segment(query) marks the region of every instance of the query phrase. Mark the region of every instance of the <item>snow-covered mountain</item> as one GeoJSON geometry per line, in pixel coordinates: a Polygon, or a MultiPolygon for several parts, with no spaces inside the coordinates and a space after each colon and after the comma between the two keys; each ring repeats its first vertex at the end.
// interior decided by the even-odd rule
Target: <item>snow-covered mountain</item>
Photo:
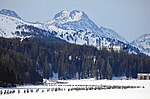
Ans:
{"type": "Polygon", "coordinates": [[[150,56],[150,34],[144,34],[132,42],[130,43],[133,45],[139,48],[140,50],[141,51],[146,54],[150,56]]]}
{"type": "Polygon", "coordinates": [[[0,35],[1,37],[10,38],[18,37],[20,38],[24,38],[34,36],[32,35],[25,35],[21,33],[25,32],[31,32],[31,28],[30,31],[27,27],[26,29],[27,26],[32,26],[32,28],[35,28],[36,27],[40,29],[42,29],[45,27],[41,24],[39,23],[33,23],[22,20],[21,17],[17,16],[19,15],[13,11],[4,9],[3,8],[0,12],[0,35]],[[21,28],[18,27],[23,27],[21,28]],[[18,33],[19,31],[20,33],[18,33]]]}
{"type": "MultiPolygon", "coordinates": [[[[79,32],[77,31],[87,32],[101,38],[108,38],[121,41],[122,42],[127,43],[127,41],[117,33],[114,31],[110,29],[102,27],[100,28],[91,20],[89,18],[83,11],[74,10],[70,12],[68,10],[64,10],[58,13],[54,16],[53,20],[48,21],[44,24],[51,30],[52,29],[56,31],[59,29],[57,28],[64,30],[65,30],[68,32],[66,33],[71,32],[79,32]]],[[[63,32],[64,35],[64,31],[57,31],[59,32],[63,32]]]]}
{"type": "Polygon", "coordinates": [[[44,24],[48,26],[51,25],[53,25],[64,30],[73,30],[77,31],[81,30],[89,32],[100,32],[99,29],[99,28],[95,23],[94,25],[94,21],[93,23],[84,12],[75,10],[71,12],[68,11],[68,10],[64,10],[58,13],[54,16],[53,20],[49,21],[48,21],[44,24]]]}
{"type": "Polygon", "coordinates": [[[21,19],[20,15],[19,17],[17,13],[11,10],[6,9],[2,9],[0,12],[0,14],[6,15],[7,16],[14,17],[20,19],[21,19]]]}
{"type": "Polygon", "coordinates": [[[137,48],[130,45],[124,38],[114,31],[114,30],[103,27],[100,27],[100,28],[91,20],[89,18],[83,11],[80,11],[76,10],[72,11],[64,10],[56,14],[53,19],[44,23],[40,23],[30,22],[24,21],[18,14],[13,11],[4,9],[3,8],[0,12],[0,35],[1,37],[10,38],[18,37],[21,38],[31,37],[35,36],[39,36],[43,38],[47,38],[52,36],[56,36],[55,37],[66,41],[70,43],[78,44],[82,45],[85,44],[90,46],[94,46],[98,48],[105,48],[109,49],[111,48],[115,50],[120,50],[125,48],[127,50],[132,53],[136,53],[135,54],[139,53],[138,49],[137,48]]]}
{"type": "Polygon", "coordinates": [[[2,12],[0,15],[0,36],[8,38],[11,38],[16,36],[14,33],[16,30],[17,25],[22,25],[26,23],[19,18],[14,17],[10,16],[9,17],[7,13],[3,14],[2,12]]]}

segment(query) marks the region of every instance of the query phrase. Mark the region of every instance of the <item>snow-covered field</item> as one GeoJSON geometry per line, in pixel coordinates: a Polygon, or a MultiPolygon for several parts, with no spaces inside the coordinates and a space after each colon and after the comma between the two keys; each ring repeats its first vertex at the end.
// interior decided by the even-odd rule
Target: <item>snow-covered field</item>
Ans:
{"type": "Polygon", "coordinates": [[[46,98],[53,99],[69,99],[74,98],[72,99],[79,98],[88,99],[92,98],[97,99],[150,99],[150,80],[64,80],[62,81],[57,81],[60,83],[51,82],[50,81],[51,85],[47,85],[29,86],[20,86],[16,88],[1,88],[0,91],[2,90],[3,92],[6,91],[10,91],[8,92],[15,90],[15,93],[11,94],[4,94],[0,95],[0,99],[11,99],[9,98],[16,99],[48,99],[46,98]],[[128,87],[126,86],[130,87],[126,89],[119,89],[118,87],[113,89],[112,88],[110,89],[105,88],[94,90],[95,89],[89,90],[90,89],[84,90],[69,90],[72,88],[94,88],[98,87],[102,88],[99,86],[121,86],[128,87]],[[137,88],[132,88],[132,87],[136,87],[137,88]],[[28,93],[27,91],[28,89],[28,93]],[[58,90],[55,90],[56,89],[58,90]]]}

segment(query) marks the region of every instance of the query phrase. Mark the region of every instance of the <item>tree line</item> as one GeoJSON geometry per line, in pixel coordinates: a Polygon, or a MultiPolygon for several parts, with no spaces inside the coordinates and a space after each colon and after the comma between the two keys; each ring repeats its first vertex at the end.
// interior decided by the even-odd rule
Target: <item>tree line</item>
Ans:
{"type": "Polygon", "coordinates": [[[7,39],[9,38],[0,38],[0,84],[3,85],[9,84],[13,85],[14,84],[33,83],[37,83],[42,82],[42,78],[46,78],[50,79],[53,78],[55,72],[56,73],[58,74],[58,79],[81,79],[85,78],[106,79],[110,79],[114,76],[125,76],[129,77],[136,78],[138,72],[142,73],[146,72],[144,73],[150,72],[150,59],[149,57],[132,54],[128,54],[127,52],[122,52],[118,53],[113,51],[114,50],[109,51],[105,49],[99,50],[92,46],[81,45],[71,44],[64,42],[57,42],[34,37],[30,38],[25,38],[25,39],[21,41],[21,39],[17,38],[7,39]]]}

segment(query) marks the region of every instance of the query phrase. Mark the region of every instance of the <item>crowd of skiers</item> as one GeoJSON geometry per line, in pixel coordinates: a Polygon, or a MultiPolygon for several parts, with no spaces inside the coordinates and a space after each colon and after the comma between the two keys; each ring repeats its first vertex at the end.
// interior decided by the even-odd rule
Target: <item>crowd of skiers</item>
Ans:
{"type": "MultiPolygon", "coordinates": [[[[14,89],[0,89],[0,95],[4,95],[15,94],[25,93],[23,94],[30,93],[39,93],[50,92],[65,91],[83,91],[96,90],[100,90],[115,89],[124,89],[133,88],[131,89],[136,88],[144,88],[144,85],[143,87],[139,86],[124,86],[112,85],[114,86],[108,85],[65,85],[67,87],[59,87],[57,86],[53,88],[22,88],[18,89],[20,88],[16,89],[18,88],[14,89]]],[[[59,85],[59,86],[63,86],[64,85],[59,85]]]]}

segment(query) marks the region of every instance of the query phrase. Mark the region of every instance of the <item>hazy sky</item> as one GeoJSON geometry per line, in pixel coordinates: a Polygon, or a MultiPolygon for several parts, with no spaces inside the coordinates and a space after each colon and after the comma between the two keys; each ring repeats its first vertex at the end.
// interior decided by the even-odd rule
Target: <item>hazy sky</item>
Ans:
{"type": "Polygon", "coordinates": [[[150,35],[150,0],[0,0],[0,9],[10,9],[16,11],[21,18],[28,21],[37,21],[44,22],[52,19],[56,13],[66,9],[71,11],[72,10],[81,10],[85,12],[89,17],[92,20],[100,27],[102,26],[113,29],[126,39],[129,42],[135,39],[141,35],[146,33],[150,35]]]}

